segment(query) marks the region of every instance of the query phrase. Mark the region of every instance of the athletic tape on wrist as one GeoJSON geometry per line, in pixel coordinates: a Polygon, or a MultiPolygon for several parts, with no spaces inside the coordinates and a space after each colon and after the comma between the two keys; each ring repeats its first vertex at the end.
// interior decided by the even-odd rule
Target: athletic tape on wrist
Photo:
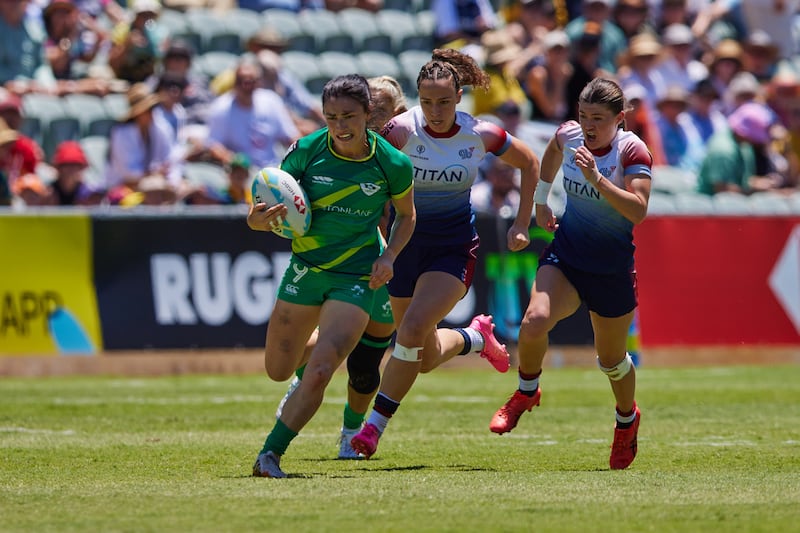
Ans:
{"type": "Polygon", "coordinates": [[[405,361],[410,362],[418,362],[422,359],[419,358],[419,353],[422,349],[422,347],[416,347],[408,348],[399,344],[395,344],[395,347],[392,353],[392,357],[405,361]]]}
{"type": "Polygon", "coordinates": [[[535,204],[546,205],[552,185],[552,183],[547,182],[540,179],[537,184],[534,194],[533,198],[535,204]]]}

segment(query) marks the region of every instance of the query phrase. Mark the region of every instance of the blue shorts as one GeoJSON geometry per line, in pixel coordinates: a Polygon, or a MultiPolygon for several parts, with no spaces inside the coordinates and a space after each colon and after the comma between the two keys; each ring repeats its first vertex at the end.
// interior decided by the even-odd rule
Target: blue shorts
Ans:
{"type": "Polygon", "coordinates": [[[559,269],[576,290],[581,300],[586,303],[588,309],[603,317],[612,318],[624,315],[634,310],[638,304],[637,278],[635,270],[609,274],[599,274],[586,272],[572,267],[559,259],[552,250],[552,246],[547,246],[543,251],[539,260],[539,268],[545,265],[550,265],[559,269]]]}
{"type": "Polygon", "coordinates": [[[471,242],[465,245],[419,245],[410,243],[403,249],[394,262],[394,276],[388,283],[389,294],[394,297],[405,298],[413,296],[416,282],[423,273],[435,271],[448,273],[459,279],[469,289],[472,283],[480,240],[476,232],[471,242]]]}

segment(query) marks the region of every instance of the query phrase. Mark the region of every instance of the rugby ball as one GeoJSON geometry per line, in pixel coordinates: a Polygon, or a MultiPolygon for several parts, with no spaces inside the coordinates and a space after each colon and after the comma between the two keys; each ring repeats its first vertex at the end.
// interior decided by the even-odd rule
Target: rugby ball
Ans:
{"type": "Polygon", "coordinates": [[[272,230],[276,234],[284,238],[293,239],[304,235],[310,226],[311,222],[311,208],[307,195],[291,174],[278,168],[266,167],[258,171],[252,180],[251,191],[254,204],[263,203],[270,207],[279,204],[284,204],[288,211],[280,226],[272,230]]]}

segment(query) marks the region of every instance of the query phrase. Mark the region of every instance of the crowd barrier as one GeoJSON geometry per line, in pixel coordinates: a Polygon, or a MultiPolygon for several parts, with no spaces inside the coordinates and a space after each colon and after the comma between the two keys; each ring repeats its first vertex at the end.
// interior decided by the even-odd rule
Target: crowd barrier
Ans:
{"type": "MultiPolygon", "coordinates": [[[[0,246],[4,252],[0,267],[0,355],[112,354],[124,350],[262,347],[277,287],[289,257],[290,242],[269,234],[248,230],[242,208],[163,210],[156,209],[77,211],[8,212],[0,216],[0,246]]],[[[674,345],[800,344],[800,217],[688,217],[652,216],[636,229],[642,345],[674,345]]],[[[480,215],[477,221],[482,247],[472,289],[446,319],[445,326],[466,325],[474,314],[485,311],[494,315],[499,336],[514,343],[538,264],[538,255],[553,236],[535,226],[531,231],[531,244],[524,252],[508,253],[505,248],[508,220],[480,215]]],[[[553,345],[591,345],[592,335],[587,310],[583,307],[573,316],[563,321],[550,333],[553,345]]]]}

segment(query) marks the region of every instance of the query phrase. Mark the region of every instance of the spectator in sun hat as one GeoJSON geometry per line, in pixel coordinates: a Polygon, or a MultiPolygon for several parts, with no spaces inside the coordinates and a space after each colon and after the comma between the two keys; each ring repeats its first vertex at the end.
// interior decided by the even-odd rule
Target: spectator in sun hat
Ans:
{"type": "Polygon", "coordinates": [[[621,85],[625,86],[635,84],[643,85],[647,92],[647,102],[655,109],[660,98],[665,92],[670,83],[659,68],[663,57],[663,47],[656,36],[648,33],[643,33],[632,38],[628,48],[619,61],[620,66],[617,73],[621,85]]]}
{"type": "Polygon", "coordinates": [[[720,95],[724,95],[730,82],[736,74],[742,71],[743,67],[743,51],[741,45],[736,41],[732,39],[724,39],[717,43],[711,52],[705,55],[705,61],[708,67],[709,74],[709,78],[715,89],[720,95]]]}
{"type": "Polygon", "coordinates": [[[0,169],[4,169],[10,180],[22,175],[36,172],[37,167],[44,158],[44,153],[41,147],[32,139],[19,131],[23,120],[23,112],[21,100],[17,95],[4,88],[0,87],[0,117],[10,129],[15,131],[17,135],[16,141],[9,148],[8,153],[4,156],[0,156],[0,169]]]}
{"type": "Polygon", "coordinates": [[[472,114],[476,115],[489,113],[500,104],[508,100],[513,100],[520,104],[525,103],[526,97],[517,78],[507,67],[510,62],[522,53],[522,49],[509,34],[501,30],[492,30],[484,32],[480,39],[484,59],[484,69],[491,79],[488,91],[477,90],[473,92],[473,107],[472,114]]]}
{"type": "Polygon", "coordinates": [[[98,205],[104,196],[104,192],[91,187],[86,183],[84,174],[89,165],[87,158],[79,142],[68,140],[61,143],[57,146],[51,163],[56,170],[56,177],[51,186],[52,190],[52,203],[56,205],[98,205]]]}
{"type": "Polygon", "coordinates": [[[692,172],[696,172],[699,168],[705,153],[703,140],[686,111],[688,107],[689,92],[680,85],[669,86],[665,93],[660,97],[657,106],[658,113],[656,121],[662,141],[668,165],[692,172]]]}
{"type": "Polygon", "coordinates": [[[626,112],[624,129],[634,133],[645,142],[653,158],[653,166],[667,165],[666,157],[659,129],[656,120],[657,110],[651,107],[647,100],[647,90],[639,84],[631,84],[623,87],[623,93],[629,108],[626,112]]]}
{"type": "Polygon", "coordinates": [[[759,81],[764,82],[768,81],[775,73],[777,69],[780,56],[780,48],[775,42],[769,34],[762,30],[757,30],[750,33],[747,38],[743,43],[743,68],[754,75],[759,81]]]}
{"type": "Polygon", "coordinates": [[[129,110],[111,130],[109,152],[109,160],[106,170],[106,188],[117,198],[125,195],[125,191],[137,191],[140,180],[145,176],[162,175],[173,189],[178,189],[182,183],[182,165],[173,159],[175,152],[168,125],[153,115],[153,110],[160,102],[160,97],[156,94],[152,93],[146,84],[140,83],[132,86],[127,93],[129,110]],[[116,194],[116,189],[122,189],[122,194],[116,194]]]}
{"type": "Polygon", "coordinates": [[[753,74],[747,71],[743,71],[736,74],[731,80],[726,90],[723,94],[724,111],[728,115],[744,103],[754,101],[762,101],[764,98],[764,89],[762,85],[753,74]]]}
{"type": "Polygon", "coordinates": [[[676,23],[665,28],[662,35],[662,42],[664,46],[664,55],[658,67],[664,78],[668,80],[671,85],[679,85],[690,92],[698,81],[708,77],[708,68],[700,61],[695,58],[695,40],[690,28],[686,24],[676,23]]]}
{"type": "MultiPolygon", "coordinates": [[[[9,156],[12,144],[18,139],[18,133],[12,129],[0,118],[0,160],[4,160],[9,156]]],[[[12,180],[9,175],[5,167],[0,166],[0,205],[10,205],[12,197],[11,192],[11,184],[12,180]]]]}
{"type": "Polygon", "coordinates": [[[719,95],[710,80],[707,78],[698,82],[693,88],[689,97],[689,108],[687,112],[703,140],[705,145],[715,133],[728,129],[727,119],[722,110],[722,103],[719,95]]]}
{"type": "Polygon", "coordinates": [[[771,148],[772,135],[771,130],[776,124],[776,114],[766,105],[755,102],[748,102],[737,108],[728,118],[729,130],[717,133],[708,142],[706,154],[698,174],[698,192],[711,195],[724,191],[739,192],[746,194],[777,189],[783,186],[786,177],[780,175],[773,162],[771,148]]]}

